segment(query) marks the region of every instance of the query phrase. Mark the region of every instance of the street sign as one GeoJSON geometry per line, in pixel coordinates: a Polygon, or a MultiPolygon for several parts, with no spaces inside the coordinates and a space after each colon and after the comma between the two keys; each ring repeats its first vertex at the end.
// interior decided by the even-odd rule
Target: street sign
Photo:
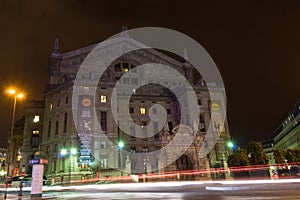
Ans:
{"type": "Polygon", "coordinates": [[[43,158],[39,158],[41,159],[33,159],[29,161],[29,164],[33,165],[38,164],[48,164],[48,160],[43,158]]]}
{"type": "Polygon", "coordinates": [[[40,159],[33,159],[29,161],[29,164],[33,165],[36,164],[40,164],[40,159]]]}
{"type": "Polygon", "coordinates": [[[48,164],[48,160],[46,159],[40,159],[40,164],[48,164]]]}

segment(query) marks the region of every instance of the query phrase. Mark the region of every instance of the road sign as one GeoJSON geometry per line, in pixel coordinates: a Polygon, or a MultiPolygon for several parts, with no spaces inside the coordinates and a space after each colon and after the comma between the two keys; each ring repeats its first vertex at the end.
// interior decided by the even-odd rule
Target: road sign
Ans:
{"type": "Polygon", "coordinates": [[[39,158],[37,159],[33,159],[29,161],[29,164],[33,165],[38,164],[48,164],[48,160],[43,158],[39,158]]]}

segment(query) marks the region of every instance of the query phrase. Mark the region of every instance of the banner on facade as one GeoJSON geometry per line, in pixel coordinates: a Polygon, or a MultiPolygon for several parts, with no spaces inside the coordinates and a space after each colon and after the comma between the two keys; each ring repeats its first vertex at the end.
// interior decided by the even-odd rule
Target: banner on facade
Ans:
{"type": "Polygon", "coordinates": [[[77,125],[78,141],[79,154],[78,159],[78,163],[89,163],[93,162],[93,159],[91,154],[92,148],[93,129],[94,115],[93,109],[94,103],[94,97],[91,95],[79,95],[78,100],[79,100],[78,105],[77,125]]]}

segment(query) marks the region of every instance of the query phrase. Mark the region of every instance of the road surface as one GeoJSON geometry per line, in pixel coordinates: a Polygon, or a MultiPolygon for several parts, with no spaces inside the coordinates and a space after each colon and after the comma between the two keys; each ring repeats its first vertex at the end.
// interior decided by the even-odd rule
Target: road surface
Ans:
{"type": "MultiPolygon", "coordinates": [[[[300,182],[290,183],[259,183],[255,184],[255,182],[249,183],[237,184],[231,183],[227,184],[217,183],[182,182],[160,182],[158,183],[139,183],[99,185],[91,185],[67,187],[49,187],[43,194],[44,199],[64,199],[69,200],[94,199],[117,200],[139,199],[148,200],[160,199],[169,200],[194,200],[198,199],[205,200],[300,200],[300,182]]],[[[11,191],[8,195],[9,199],[19,199],[16,195],[16,191],[11,191]]],[[[24,193],[23,200],[30,199],[28,191],[24,193]]]]}

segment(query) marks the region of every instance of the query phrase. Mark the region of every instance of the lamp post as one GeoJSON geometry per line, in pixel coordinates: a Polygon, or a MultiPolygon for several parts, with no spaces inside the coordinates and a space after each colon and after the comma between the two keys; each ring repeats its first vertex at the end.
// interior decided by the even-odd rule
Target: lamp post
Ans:
{"type": "MultiPolygon", "coordinates": [[[[119,151],[120,161],[120,165],[121,171],[123,166],[122,163],[122,150],[124,147],[124,142],[123,141],[119,141],[118,143],[119,151]]],[[[121,172],[122,174],[122,171],[121,172]]]]}
{"type": "Polygon", "coordinates": [[[61,151],[61,155],[64,156],[68,154],[69,153],[69,184],[71,184],[71,172],[72,160],[72,156],[77,154],[77,149],[75,148],[71,148],[69,152],[66,150],[67,149],[62,149],[61,151]]]}
{"type": "Polygon", "coordinates": [[[12,149],[13,133],[14,129],[15,115],[17,99],[21,99],[25,96],[21,93],[16,93],[18,92],[14,89],[9,89],[8,92],[11,96],[12,94],[14,98],[13,106],[12,117],[11,129],[10,136],[10,150],[11,151],[7,152],[7,162],[8,162],[6,178],[5,191],[4,197],[6,200],[7,196],[8,180],[8,179],[10,172],[11,157],[14,155],[10,156],[11,152],[13,153],[12,149]]]}

